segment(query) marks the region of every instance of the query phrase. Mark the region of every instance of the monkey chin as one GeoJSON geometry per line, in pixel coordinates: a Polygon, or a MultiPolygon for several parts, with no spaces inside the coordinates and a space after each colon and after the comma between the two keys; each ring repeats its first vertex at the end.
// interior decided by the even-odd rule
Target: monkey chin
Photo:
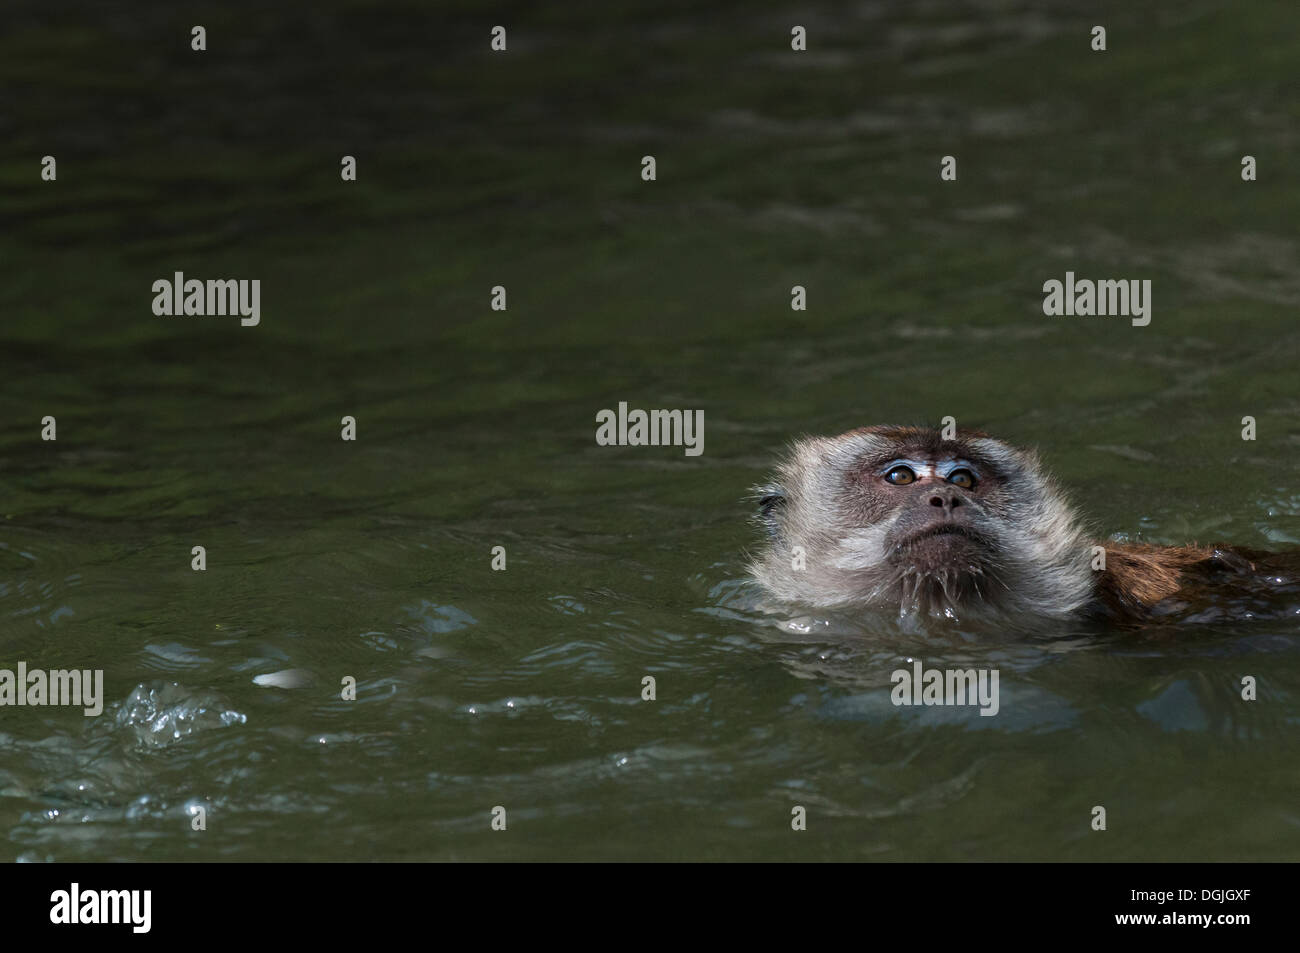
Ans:
{"type": "Polygon", "coordinates": [[[988,616],[996,612],[994,564],[988,541],[978,532],[965,527],[941,525],[914,533],[892,546],[889,562],[894,571],[894,583],[889,589],[888,603],[898,606],[900,615],[929,616],[957,620],[988,616]]]}

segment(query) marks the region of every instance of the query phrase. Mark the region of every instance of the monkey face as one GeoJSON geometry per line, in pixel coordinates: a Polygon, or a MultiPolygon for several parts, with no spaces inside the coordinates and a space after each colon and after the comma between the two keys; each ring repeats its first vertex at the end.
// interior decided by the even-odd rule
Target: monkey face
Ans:
{"type": "Polygon", "coordinates": [[[765,487],[760,505],[770,536],[769,550],[751,567],[758,581],[782,600],[822,606],[871,605],[952,617],[1029,612],[1066,615],[1089,597],[1091,585],[1085,547],[1070,512],[1032,456],[976,431],[960,431],[954,440],[944,440],[938,430],[875,426],[833,437],[800,440],[780,469],[780,483],[765,487]]]}
{"type": "Polygon", "coordinates": [[[985,530],[990,518],[979,498],[989,480],[978,467],[954,452],[932,459],[904,458],[891,460],[860,476],[868,485],[861,488],[847,487],[847,491],[879,496],[892,509],[883,522],[888,526],[883,540],[886,559],[906,575],[934,578],[983,576],[987,564],[995,561],[997,536],[985,530]]]}

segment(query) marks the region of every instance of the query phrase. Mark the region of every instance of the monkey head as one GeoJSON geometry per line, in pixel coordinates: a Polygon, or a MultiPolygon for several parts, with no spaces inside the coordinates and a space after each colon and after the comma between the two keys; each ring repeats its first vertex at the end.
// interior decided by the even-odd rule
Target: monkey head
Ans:
{"type": "Polygon", "coordinates": [[[770,536],[765,549],[751,565],[751,573],[768,592],[782,601],[820,607],[873,607],[961,619],[1026,615],[1069,616],[1092,599],[1094,582],[1089,564],[1089,546],[1066,502],[1040,467],[1035,456],[976,431],[963,430],[947,441],[938,429],[879,426],[859,429],[831,438],[805,438],[795,443],[772,484],[759,488],[760,517],[770,536]]]}

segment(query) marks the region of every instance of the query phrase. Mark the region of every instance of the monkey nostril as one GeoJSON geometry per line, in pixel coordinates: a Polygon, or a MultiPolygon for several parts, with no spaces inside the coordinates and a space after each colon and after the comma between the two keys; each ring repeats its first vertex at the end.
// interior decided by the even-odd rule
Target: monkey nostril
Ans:
{"type": "Polygon", "coordinates": [[[932,496],[929,501],[930,505],[951,510],[961,505],[961,501],[959,495],[946,493],[932,496]]]}
{"type": "Polygon", "coordinates": [[[930,505],[939,507],[943,507],[945,505],[945,501],[939,496],[934,496],[930,498],[930,505]]]}

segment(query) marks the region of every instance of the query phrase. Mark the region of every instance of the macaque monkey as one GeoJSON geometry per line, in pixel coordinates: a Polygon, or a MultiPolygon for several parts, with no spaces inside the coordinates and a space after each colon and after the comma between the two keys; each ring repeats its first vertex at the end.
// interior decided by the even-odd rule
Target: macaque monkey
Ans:
{"type": "Polygon", "coordinates": [[[962,430],[950,441],[932,428],[874,426],[832,437],[800,439],[780,466],[775,483],[758,488],[760,516],[770,539],[749,569],[761,586],[779,601],[823,608],[873,608],[969,621],[1096,616],[1131,624],[1196,614],[1205,619],[1230,618],[1232,607],[1246,613],[1277,604],[1288,595],[1294,608],[1300,601],[1300,552],[1273,554],[1219,546],[1167,547],[1093,540],[1086,535],[1074,512],[1033,455],[977,431],[962,430]],[[1104,569],[1094,549],[1104,548],[1104,569]]]}

